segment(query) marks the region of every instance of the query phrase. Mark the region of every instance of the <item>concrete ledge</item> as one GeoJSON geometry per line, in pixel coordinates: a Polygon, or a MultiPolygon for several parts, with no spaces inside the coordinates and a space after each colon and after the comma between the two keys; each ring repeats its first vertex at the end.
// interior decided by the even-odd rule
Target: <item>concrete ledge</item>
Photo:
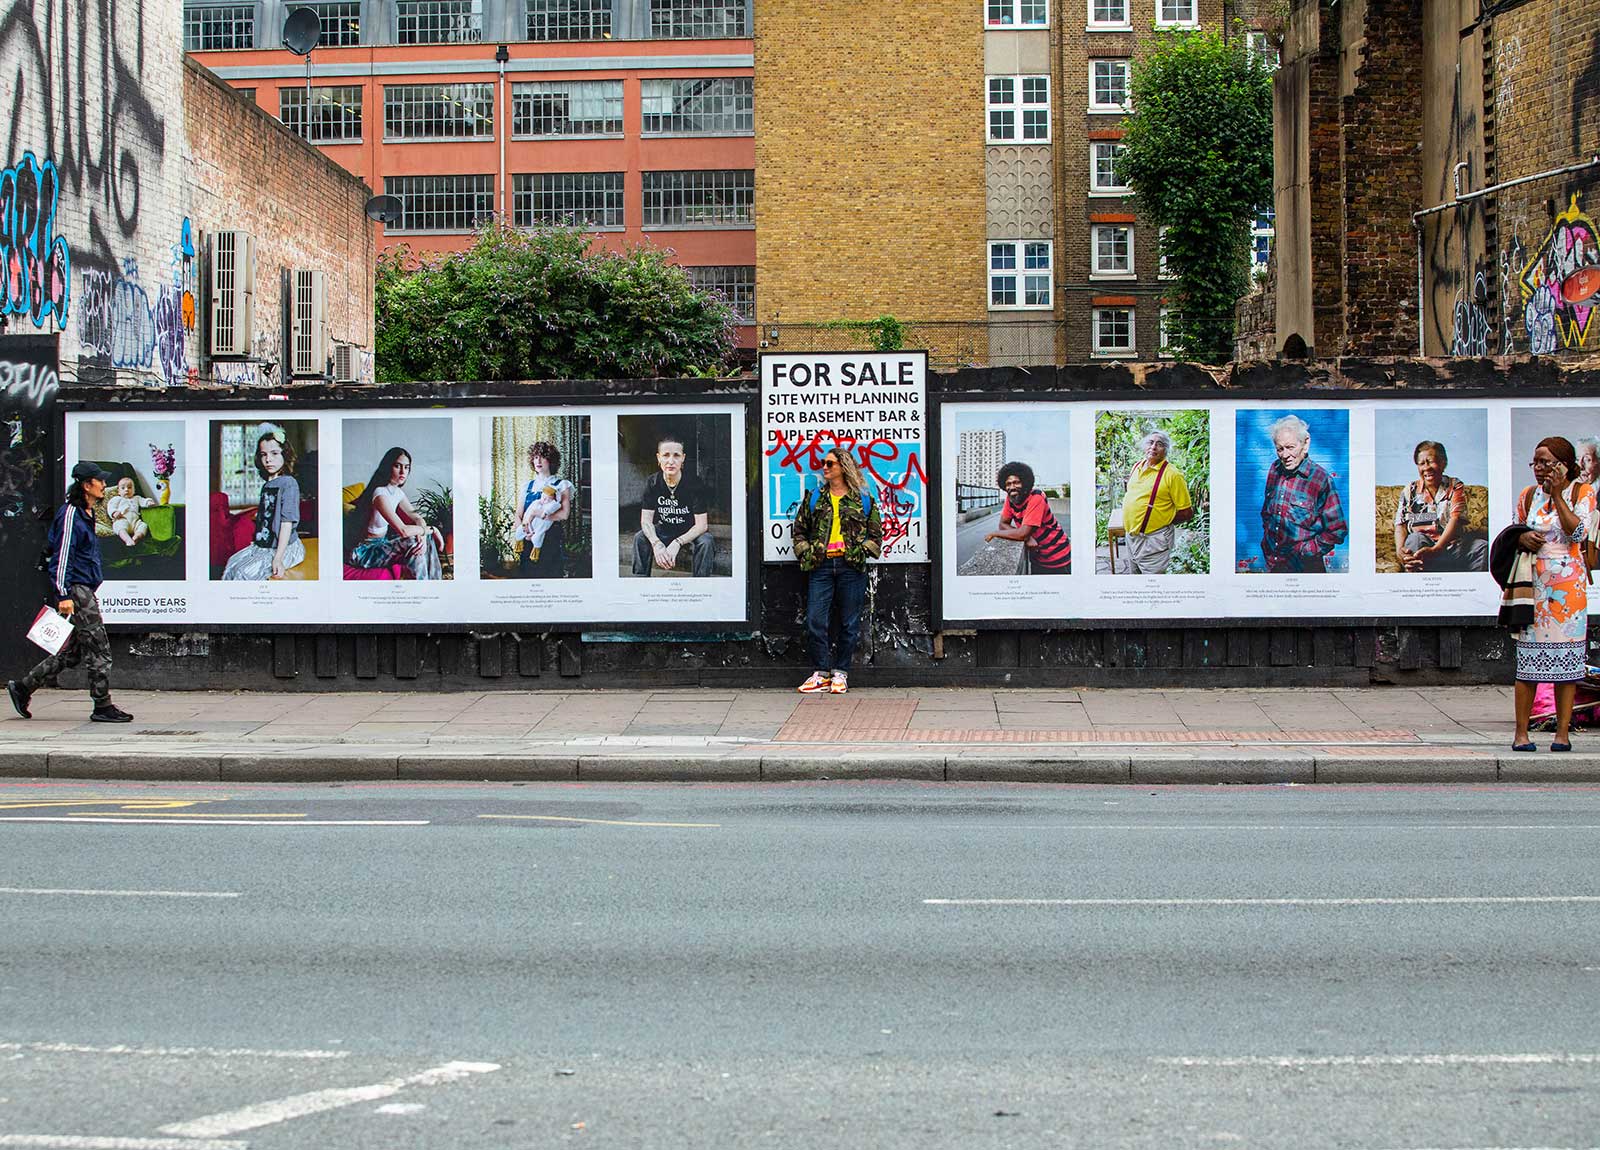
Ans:
{"type": "Polygon", "coordinates": [[[1123,784],[1131,782],[1130,761],[1127,756],[1054,758],[1019,756],[975,756],[969,757],[947,757],[946,762],[946,778],[951,781],[978,782],[1076,783],[1123,784]]]}
{"type": "Polygon", "coordinates": [[[1548,754],[1544,744],[1538,753],[1515,753],[1498,756],[1499,779],[1504,782],[1557,783],[1565,782],[1582,783],[1600,782],[1600,755],[1586,755],[1571,753],[1548,754]]]}
{"type": "Polygon", "coordinates": [[[48,753],[48,773],[50,778],[72,778],[168,781],[217,781],[221,779],[219,755],[176,756],[172,755],[128,754],[113,752],[73,752],[53,751],[48,753]]]}
{"type": "Polygon", "coordinates": [[[1131,778],[1135,784],[1236,784],[1311,783],[1315,781],[1315,760],[1310,756],[1279,755],[1272,757],[1174,757],[1134,756],[1131,760],[1131,778]]]}
{"type": "Polygon", "coordinates": [[[932,781],[945,781],[946,758],[942,755],[894,756],[880,756],[853,759],[839,755],[783,756],[762,756],[760,778],[764,781],[789,781],[837,779],[906,779],[932,781]]]}
{"type": "Polygon", "coordinates": [[[9,750],[0,752],[0,778],[47,778],[49,752],[41,750],[37,751],[24,751],[9,750]]]}
{"type": "Polygon", "coordinates": [[[762,759],[749,755],[735,757],[719,756],[684,757],[638,756],[618,755],[614,756],[584,756],[577,760],[577,776],[579,780],[617,782],[640,781],[759,781],[762,777],[762,759]]]}
{"type": "Polygon", "coordinates": [[[1464,756],[1442,749],[1434,759],[1316,756],[1315,781],[1319,783],[1492,783],[1499,777],[1495,756],[1464,756]]]}
{"type": "Polygon", "coordinates": [[[574,756],[507,755],[503,756],[438,754],[434,755],[401,755],[397,763],[397,778],[404,780],[437,781],[574,781],[578,776],[578,759],[574,756]]]}
{"type": "Polygon", "coordinates": [[[220,763],[220,777],[223,781],[256,782],[341,781],[392,780],[397,778],[397,761],[394,755],[337,756],[324,754],[302,756],[237,754],[222,756],[220,763]]]}

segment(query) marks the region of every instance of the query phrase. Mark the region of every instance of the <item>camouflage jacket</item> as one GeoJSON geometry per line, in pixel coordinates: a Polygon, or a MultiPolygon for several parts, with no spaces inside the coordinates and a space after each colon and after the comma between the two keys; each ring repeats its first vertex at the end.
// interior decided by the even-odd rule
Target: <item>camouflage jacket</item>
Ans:
{"type": "MultiPolygon", "coordinates": [[[[869,501],[870,513],[863,511],[863,496],[859,493],[850,493],[840,498],[841,533],[845,546],[844,560],[854,569],[864,572],[868,559],[877,559],[881,554],[883,530],[876,498],[869,501]]],[[[803,571],[815,570],[824,558],[828,539],[833,527],[832,501],[824,491],[808,491],[796,509],[792,524],[792,537],[796,557],[803,571]]]]}

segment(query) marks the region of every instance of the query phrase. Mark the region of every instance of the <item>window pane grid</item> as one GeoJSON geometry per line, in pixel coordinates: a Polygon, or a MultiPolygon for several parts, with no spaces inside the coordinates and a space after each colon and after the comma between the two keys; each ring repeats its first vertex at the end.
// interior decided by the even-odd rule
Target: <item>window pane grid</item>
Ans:
{"type": "Polygon", "coordinates": [[[1119,168],[1123,152],[1123,145],[1115,142],[1095,142],[1093,146],[1093,159],[1092,186],[1094,190],[1118,190],[1127,187],[1119,168]]]}
{"type": "Polygon", "coordinates": [[[1120,111],[1127,101],[1129,66],[1127,61],[1096,61],[1092,63],[1091,82],[1091,103],[1097,107],[1115,107],[1120,111]]]}
{"type": "Polygon", "coordinates": [[[753,323],[755,312],[755,266],[728,265],[724,266],[686,266],[684,270],[692,284],[698,289],[719,292],[733,308],[744,323],[753,323]]]}
{"type": "Polygon", "coordinates": [[[655,38],[674,38],[705,39],[746,37],[749,33],[743,0],[730,0],[724,3],[705,3],[692,0],[650,0],[651,35],[655,38]]]}
{"type": "Polygon", "coordinates": [[[719,78],[646,80],[642,81],[642,135],[673,134],[753,134],[753,77],[721,77],[719,78]]]}
{"type": "MultiPolygon", "coordinates": [[[[362,88],[358,86],[313,87],[309,140],[316,143],[360,141],[362,137],[362,88]]],[[[280,121],[295,134],[305,136],[305,113],[306,93],[303,87],[280,88],[280,121]]]]}
{"type": "Polygon", "coordinates": [[[1052,286],[1053,246],[1050,241],[991,241],[988,246],[989,284],[989,307],[993,309],[1016,308],[1048,308],[1052,306],[1052,286]],[[1020,248],[1021,274],[1017,274],[1020,248]]]}
{"type": "Polygon", "coordinates": [[[612,0],[525,0],[526,39],[533,41],[569,41],[601,39],[610,35],[612,30],[612,0]]]}
{"type": "Polygon", "coordinates": [[[513,177],[513,223],[519,227],[552,226],[598,228],[619,228],[624,226],[623,173],[558,173],[518,174],[513,177]]]}
{"type": "Polygon", "coordinates": [[[254,4],[220,6],[189,7],[184,10],[184,47],[186,51],[202,51],[247,49],[255,47],[254,26],[254,4]]]}
{"type": "Polygon", "coordinates": [[[470,231],[492,216],[494,209],[494,177],[489,175],[455,175],[451,176],[423,176],[385,177],[385,193],[399,197],[402,203],[402,221],[391,231],[429,232],[470,231]]]}
{"type": "Polygon", "coordinates": [[[1163,23],[1195,23],[1195,13],[1194,0],[1159,0],[1159,11],[1158,22],[1163,23]]]}
{"type": "Polygon", "coordinates": [[[318,13],[321,25],[318,47],[358,46],[361,42],[360,31],[360,0],[319,0],[313,3],[292,5],[310,7],[318,13]]]}
{"type": "Polygon", "coordinates": [[[989,142],[1010,142],[1018,139],[1019,113],[1022,141],[1047,142],[1050,136],[1049,81],[1047,76],[992,76],[987,78],[986,92],[989,142]]]}
{"type": "Polygon", "coordinates": [[[1125,25],[1129,23],[1127,0],[1092,0],[1091,5],[1090,22],[1096,24],[1106,24],[1125,25]]]}
{"type": "Polygon", "coordinates": [[[647,228],[731,225],[750,225],[754,223],[754,170],[712,170],[704,171],[643,172],[643,226],[647,228]]]}
{"type": "Polygon", "coordinates": [[[623,81],[564,81],[515,83],[512,92],[513,136],[520,138],[579,135],[622,135],[623,81]]]}
{"type": "Polygon", "coordinates": [[[1132,272],[1132,228],[1123,226],[1096,226],[1094,230],[1094,255],[1093,270],[1095,274],[1128,274],[1132,272]]]}
{"type": "Polygon", "coordinates": [[[482,41],[482,0],[397,0],[397,39],[400,44],[473,43],[482,41]]]}
{"type": "Polygon", "coordinates": [[[1094,349],[1099,352],[1133,351],[1133,314],[1130,308],[1107,308],[1094,310],[1094,349]]]}
{"type": "Polygon", "coordinates": [[[1048,6],[1046,0],[988,0],[986,8],[986,24],[992,27],[1042,27],[1048,24],[1048,6]]]}
{"type": "Polygon", "coordinates": [[[410,85],[386,86],[384,90],[384,139],[389,140],[419,140],[493,137],[494,86],[490,84],[459,84],[455,85],[410,85]]]}

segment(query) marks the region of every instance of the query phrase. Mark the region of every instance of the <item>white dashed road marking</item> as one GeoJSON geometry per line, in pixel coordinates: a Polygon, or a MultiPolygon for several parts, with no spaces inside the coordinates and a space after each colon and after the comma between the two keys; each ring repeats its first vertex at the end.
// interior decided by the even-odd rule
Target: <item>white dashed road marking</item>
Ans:
{"type": "Polygon", "coordinates": [[[0,1136],[0,1147],[19,1147],[52,1148],[56,1150],[245,1150],[248,1144],[240,1141],[196,1140],[190,1139],[11,1134],[0,1136]]]}
{"type": "Polygon", "coordinates": [[[1053,899],[1047,898],[941,899],[923,899],[925,905],[968,907],[1122,907],[1133,908],[1156,907],[1351,907],[1374,906],[1449,905],[1470,906],[1495,905],[1600,904],[1600,896],[1466,896],[1458,897],[1282,898],[1144,898],[1122,898],[1053,899]]]}
{"type": "Polygon", "coordinates": [[[1479,1054],[1449,1053],[1444,1054],[1384,1055],[1284,1056],[1196,1057],[1154,1057],[1148,1060],[1157,1065],[1193,1067],[1250,1068],[1373,1067],[1416,1066],[1422,1067],[1481,1066],[1600,1065],[1600,1053],[1533,1053],[1479,1054]]]}
{"type": "Polygon", "coordinates": [[[280,1050],[243,1048],[169,1047],[94,1046],[77,1044],[36,1042],[32,1043],[0,1042],[0,1053],[82,1054],[126,1056],[227,1058],[256,1058],[306,1060],[323,1060],[342,1059],[349,1056],[349,1052],[341,1050],[280,1050]]]}
{"type": "Polygon", "coordinates": [[[188,891],[47,888],[22,888],[0,887],[0,895],[39,895],[174,898],[209,898],[228,899],[241,897],[241,892],[210,892],[188,891]]]}

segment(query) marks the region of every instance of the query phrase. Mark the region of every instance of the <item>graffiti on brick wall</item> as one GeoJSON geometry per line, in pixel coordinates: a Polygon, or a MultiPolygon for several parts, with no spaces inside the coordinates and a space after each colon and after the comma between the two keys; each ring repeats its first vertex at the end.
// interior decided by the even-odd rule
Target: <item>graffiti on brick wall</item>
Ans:
{"type": "Polygon", "coordinates": [[[1585,154],[1582,145],[1584,119],[1591,105],[1600,105],[1600,30],[1591,33],[1589,59],[1573,83],[1570,114],[1571,149],[1574,156],[1585,154]]]}
{"type": "MultiPolygon", "coordinates": [[[[18,520],[41,509],[41,487],[46,471],[50,430],[59,386],[55,336],[6,336],[0,335],[0,520],[18,520]]],[[[20,524],[6,523],[0,527],[0,543],[15,544],[20,524]]],[[[14,568],[20,558],[14,545],[4,549],[14,568]]],[[[15,579],[14,569],[6,573],[15,579]]]]}
{"type": "Polygon", "coordinates": [[[1519,271],[1525,265],[1526,255],[1520,241],[1513,236],[1510,248],[1501,252],[1499,260],[1499,297],[1501,305],[1501,355],[1515,355],[1515,301],[1520,298],[1516,287],[1519,271]]]}
{"type": "Polygon", "coordinates": [[[1473,291],[1470,296],[1460,297],[1455,302],[1451,351],[1452,356],[1482,357],[1488,354],[1489,321],[1484,305],[1487,299],[1487,281],[1485,273],[1480,269],[1474,279],[1473,291]]]}
{"type": "Polygon", "coordinates": [[[214,361],[211,366],[213,382],[238,386],[257,386],[265,382],[261,377],[259,365],[251,362],[233,361],[214,361]]]}
{"type": "Polygon", "coordinates": [[[48,158],[41,163],[30,150],[16,163],[0,170],[0,315],[27,316],[37,329],[53,319],[57,326],[65,322],[70,304],[71,254],[66,238],[55,234],[60,179],[55,163],[48,158]]]}
{"type": "Polygon", "coordinates": [[[155,340],[158,361],[163,379],[169,386],[185,382],[188,373],[185,344],[186,332],[183,323],[182,298],[179,290],[169,284],[162,284],[158,291],[157,303],[154,312],[155,340]]]}
{"type": "Polygon", "coordinates": [[[1513,109],[1515,98],[1515,79],[1523,61],[1523,48],[1520,36],[1513,35],[1502,40],[1495,47],[1495,73],[1498,78],[1496,102],[1499,115],[1504,116],[1513,109]]]}
{"type": "Polygon", "coordinates": [[[1568,209],[1556,217],[1547,235],[1524,263],[1519,274],[1520,293],[1524,310],[1524,324],[1531,354],[1549,354],[1559,350],[1578,350],[1600,346],[1600,338],[1591,344],[1596,310],[1600,310],[1600,237],[1592,219],[1579,209],[1579,194],[1572,193],[1568,209]]]}
{"type": "Polygon", "coordinates": [[[137,259],[125,258],[118,276],[94,270],[82,272],[81,302],[76,310],[79,338],[85,353],[106,358],[118,368],[148,368],[152,365],[156,344],[156,318],[140,279],[137,259]]]}
{"type": "Polygon", "coordinates": [[[53,364],[0,358],[0,404],[9,409],[24,407],[41,410],[49,405],[59,390],[59,378],[53,364]]]}
{"type": "Polygon", "coordinates": [[[195,252],[191,220],[185,216],[182,222],[180,242],[172,246],[173,287],[180,293],[182,326],[185,331],[193,332],[195,328],[194,262],[195,252]]]}

